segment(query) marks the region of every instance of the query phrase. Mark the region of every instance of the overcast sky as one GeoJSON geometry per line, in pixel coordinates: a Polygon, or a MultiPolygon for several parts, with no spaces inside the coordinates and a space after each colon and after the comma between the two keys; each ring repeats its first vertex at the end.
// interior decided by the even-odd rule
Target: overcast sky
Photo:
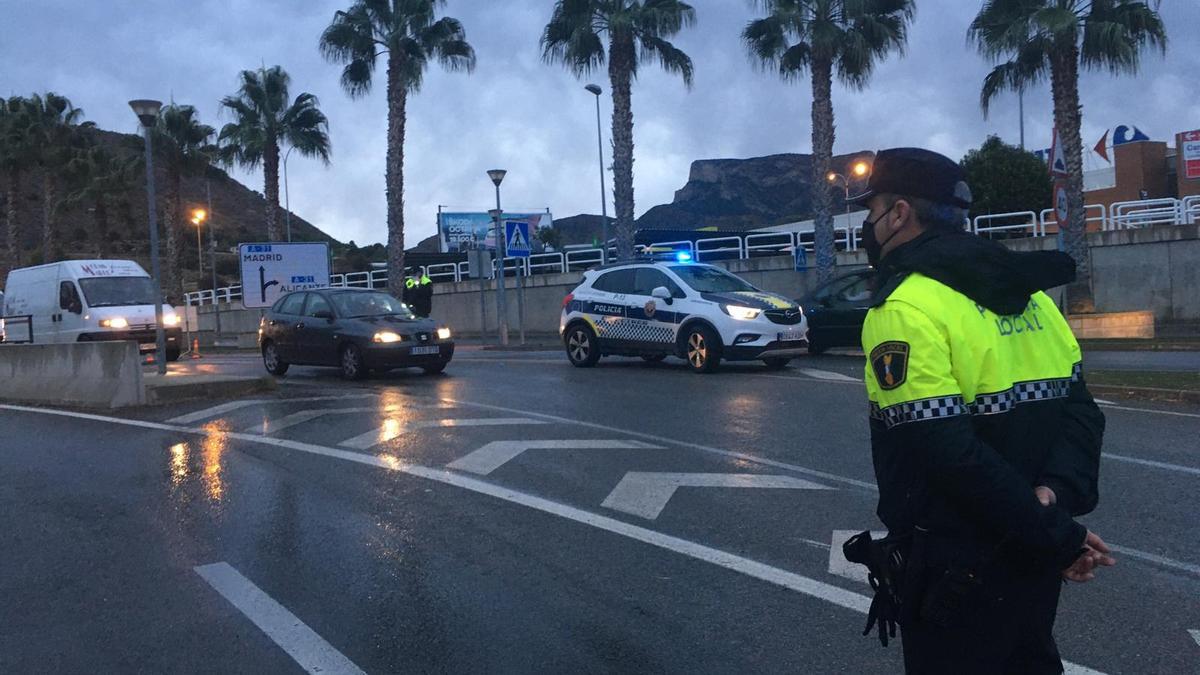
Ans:
{"type": "MultiPolygon", "coordinates": [[[[134,133],[138,125],[125,101],[134,98],[157,98],[196,105],[203,121],[218,127],[230,120],[218,111],[218,99],[236,90],[238,70],[280,64],[292,75],[292,94],[315,93],[331,122],[332,166],[293,155],[288,165],[293,210],[337,238],[361,244],[385,240],[384,172],[386,105],[382,81],[369,97],[351,101],[339,87],[340,66],[324,62],[317,49],[319,34],[346,0],[0,0],[0,94],[53,90],[66,95],[102,128],[134,133]]],[[[485,170],[496,167],[510,170],[503,186],[505,210],[549,207],[557,217],[600,212],[594,99],[566,69],[541,63],[538,41],[553,0],[450,0],[443,12],[461,19],[479,60],[473,75],[430,69],[422,91],[409,102],[406,156],[406,219],[410,242],[434,234],[437,206],[486,211],[494,198],[485,170]]],[[[646,64],[633,90],[637,214],[672,198],[685,181],[692,160],[810,151],[810,97],[808,82],[787,83],[752,66],[738,37],[756,11],[749,0],[692,0],[699,22],[674,40],[695,62],[695,86],[689,93],[680,80],[646,64]]],[[[966,45],[965,30],[980,3],[967,0],[920,0],[906,55],[883,63],[864,93],[835,86],[836,154],[899,145],[927,146],[957,159],[993,132],[1016,144],[1018,131],[1016,96],[1002,96],[986,121],[977,104],[980,84],[990,65],[966,45]]],[[[1148,53],[1139,78],[1087,74],[1081,84],[1085,146],[1094,145],[1106,128],[1133,123],[1156,140],[1172,140],[1175,132],[1200,128],[1200,4],[1195,0],[1163,0],[1170,42],[1166,57],[1148,53]]],[[[1030,149],[1049,146],[1052,110],[1047,84],[1026,98],[1027,143],[1030,149]]],[[[609,88],[605,72],[591,78],[602,86],[606,164],[609,159],[609,88]]],[[[262,191],[262,174],[233,173],[253,189],[262,191]]]]}

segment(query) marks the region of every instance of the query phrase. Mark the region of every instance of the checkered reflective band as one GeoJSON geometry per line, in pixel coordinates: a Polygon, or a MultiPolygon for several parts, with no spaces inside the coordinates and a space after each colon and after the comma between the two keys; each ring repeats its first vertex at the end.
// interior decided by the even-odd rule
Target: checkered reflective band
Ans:
{"type": "Polygon", "coordinates": [[[883,422],[888,429],[905,423],[963,415],[986,415],[1004,413],[1021,403],[1067,397],[1072,383],[1082,379],[1082,365],[1078,363],[1072,367],[1072,375],[1068,378],[1049,379],[1016,383],[1010,389],[1000,392],[980,395],[968,405],[960,394],[901,403],[881,409],[876,402],[870,402],[870,414],[872,418],[883,422]]]}
{"type": "Polygon", "coordinates": [[[606,339],[669,344],[674,341],[674,326],[659,323],[615,317],[596,317],[595,321],[599,337],[606,339]]]}

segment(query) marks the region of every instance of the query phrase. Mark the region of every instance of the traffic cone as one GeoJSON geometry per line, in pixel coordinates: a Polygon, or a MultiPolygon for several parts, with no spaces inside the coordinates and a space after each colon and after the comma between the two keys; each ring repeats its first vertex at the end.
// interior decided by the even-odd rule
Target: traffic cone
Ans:
{"type": "Polygon", "coordinates": [[[195,360],[201,358],[199,351],[199,345],[198,338],[193,338],[193,341],[191,353],[191,359],[195,360]]]}

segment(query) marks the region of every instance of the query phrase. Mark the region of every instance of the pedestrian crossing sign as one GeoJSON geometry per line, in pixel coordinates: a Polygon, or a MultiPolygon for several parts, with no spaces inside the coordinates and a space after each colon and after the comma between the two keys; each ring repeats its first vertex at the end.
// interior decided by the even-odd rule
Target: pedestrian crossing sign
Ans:
{"type": "Polygon", "coordinates": [[[529,223],[526,221],[506,221],[505,252],[507,257],[529,257],[531,253],[531,249],[529,233],[529,223]]]}

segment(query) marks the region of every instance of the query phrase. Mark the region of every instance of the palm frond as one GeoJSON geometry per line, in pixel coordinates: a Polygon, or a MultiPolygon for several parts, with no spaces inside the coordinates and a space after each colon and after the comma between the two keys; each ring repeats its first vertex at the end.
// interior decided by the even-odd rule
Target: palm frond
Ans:
{"type": "Polygon", "coordinates": [[[670,73],[679,74],[682,78],[686,87],[691,88],[694,80],[694,64],[688,55],[668,41],[660,38],[647,35],[643,35],[640,40],[641,48],[641,59],[646,60],[656,58],[664,70],[670,73]]]}

